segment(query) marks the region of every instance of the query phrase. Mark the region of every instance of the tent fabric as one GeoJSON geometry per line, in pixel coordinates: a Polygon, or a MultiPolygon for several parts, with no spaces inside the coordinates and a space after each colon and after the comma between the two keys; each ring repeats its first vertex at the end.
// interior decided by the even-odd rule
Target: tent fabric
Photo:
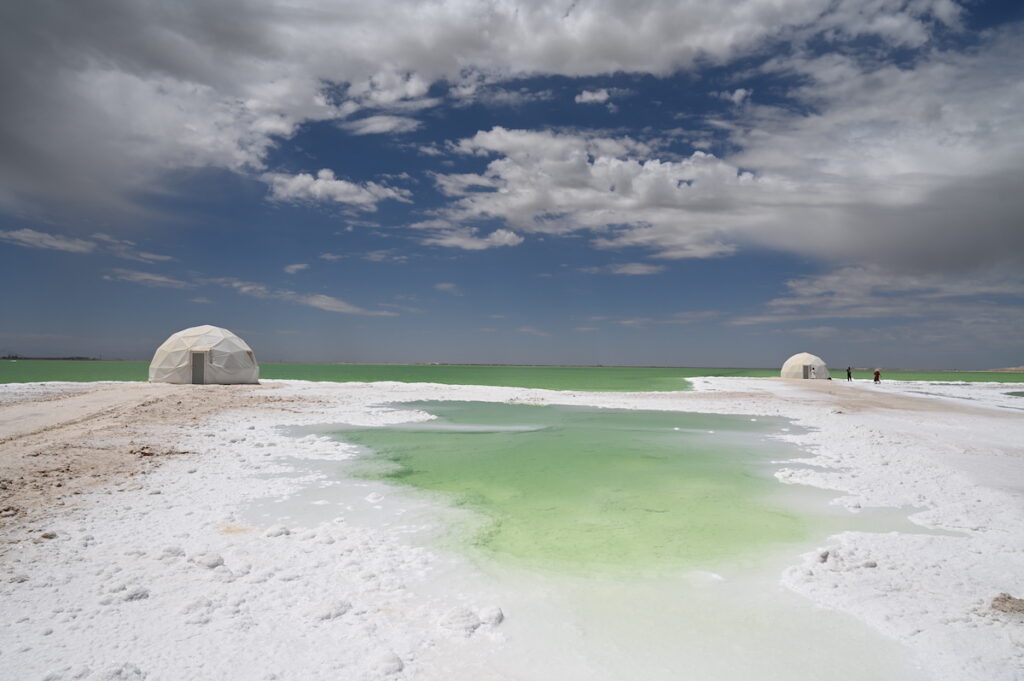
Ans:
{"type": "Polygon", "coordinates": [[[251,348],[240,338],[228,330],[210,325],[203,325],[179,331],[171,336],[157,348],[149,369],[149,381],[184,384],[193,383],[192,353],[203,353],[202,382],[208,384],[258,384],[259,368],[251,348]]]}
{"type": "Polygon", "coordinates": [[[824,361],[819,357],[809,353],[804,352],[794,355],[785,361],[781,369],[781,378],[795,378],[799,379],[812,377],[816,379],[828,379],[830,376],[827,366],[824,361]],[[808,370],[809,375],[805,375],[804,370],[804,366],[813,368],[813,372],[808,370]]]}

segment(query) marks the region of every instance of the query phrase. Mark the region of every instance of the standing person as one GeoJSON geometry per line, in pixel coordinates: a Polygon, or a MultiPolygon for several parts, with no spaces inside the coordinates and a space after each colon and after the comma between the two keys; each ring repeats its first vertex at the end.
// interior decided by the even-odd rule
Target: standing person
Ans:
{"type": "Polygon", "coordinates": [[[852,381],[852,367],[848,366],[846,371],[847,377],[847,381],[852,381]]]}
{"type": "Polygon", "coordinates": [[[880,384],[880,370],[876,369],[874,372],[874,383],[876,384],[880,384]]]}
{"type": "Polygon", "coordinates": [[[815,379],[817,378],[816,373],[816,367],[812,365],[810,368],[810,377],[811,379],[815,379]]]}

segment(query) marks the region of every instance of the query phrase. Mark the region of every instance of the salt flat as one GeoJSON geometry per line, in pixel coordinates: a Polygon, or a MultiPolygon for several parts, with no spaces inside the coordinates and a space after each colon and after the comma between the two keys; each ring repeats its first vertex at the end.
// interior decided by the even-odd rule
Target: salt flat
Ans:
{"type": "MultiPolygon", "coordinates": [[[[520,583],[521,593],[493,574],[341,509],[327,520],[259,525],[250,512],[255,504],[286,503],[299,491],[337,483],[297,461],[338,461],[354,456],[354,447],[320,436],[292,437],[284,427],[339,423],[377,425],[430,417],[386,405],[422,400],[470,400],[774,416],[791,419],[802,430],[779,434],[815,457],[779,463],[778,479],[836,490],[835,503],[855,513],[874,506],[908,508],[912,520],[931,533],[844,532],[779,566],[770,583],[784,586],[783,595],[761,598],[750,582],[735,584],[737,611],[745,602],[763,610],[818,605],[824,632],[851,639],[843,659],[812,659],[844,678],[864,678],[865,650],[878,650],[879,668],[925,679],[1020,680],[1024,669],[1024,616],[991,609],[992,599],[1002,592],[1024,597],[1024,399],[1003,395],[1022,387],[1004,384],[851,383],[703,377],[688,393],[590,393],[429,384],[265,382],[260,386],[173,386],[125,383],[2,386],[0,402],[0,543],[0,665],[15,678],[520,679],[615,678],[609,664],[570,621],[558,620],[559,606],[578,585],[542,594],[540,583],[520,583]],[[854,640],[865,622],[879,639],[854,640]]],[[[629,626],[641,638],[674,637],[663,616],[639,607],[629,626]]],[[[637,678],[678,678],[679,669],[659,669],[657,660],[635,660],[637,678]]],[[[404,502],[405,527],[436,524],[438,516],[404,502]]],[[[388,492],[372,488],[360,502],[387,512],[388,492]]],[[[672,581],[652,586],[648,604],[673,600],[672,581]]],[[[744,644],[723,631],[717,656],[744,644]]],[[[786,670],[786,660],[772,660],[766,670],[786,670]]],[[[706,679],[716,669],[696,667],[690,671],[706,679]]],[[[805,678],[795,662],[789,678],[805,678]]]]}

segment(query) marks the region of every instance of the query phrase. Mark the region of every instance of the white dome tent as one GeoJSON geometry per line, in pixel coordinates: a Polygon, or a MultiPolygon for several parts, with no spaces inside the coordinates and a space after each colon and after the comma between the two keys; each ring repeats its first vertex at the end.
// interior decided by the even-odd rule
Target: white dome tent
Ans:
{"type": "Polygon", "coordinates": [[[820,357],[805,352],[794,355],[785,361],[781,369],[781,378],[807,379],[830,379],[828,368],[824,361],[820,357]]]}
{"type": "Polygon", "coordinates": [[[149,381],[182,384],[249,384],[258,383],[259,369],[252,350],[243,340],[228,330],[210,325],[203,325],[182,330],[169,337],[155,352],[149,371],[149,381]]]}

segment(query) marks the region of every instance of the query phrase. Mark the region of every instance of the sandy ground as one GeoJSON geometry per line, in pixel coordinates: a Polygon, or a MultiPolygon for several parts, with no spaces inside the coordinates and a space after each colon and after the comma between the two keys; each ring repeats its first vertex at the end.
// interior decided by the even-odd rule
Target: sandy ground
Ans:
{"type": "MultiPolygon", "coordinates": [[[[779,480],[836,490],[835,503],[855,513],[871,507],[902,507],[929,534],[845,532],[793,562],[779,577],[780,584],[820,606],[855,617],[903,647],[925,679],[1017,681],[1024,678],[1024,615],[999,606],[1001,593],[1024,597],[1024,400],[1003,395],[1023,387],[991,384],[883,384],[720,378],[695,380],[695,392],[617,394],[409,384],[324,384],[274,380],[259,386],[178,386],[125,383],[0,386],[0,602],[10,621],[0,624],[0,666],[25,679],[323,678],[366,679],[552,679],[525,660],[503,668],[494,661],[516,641],[516,622],[502,624],[508,604],[489,588],[438,583],[454,568],[444,558],[383,532],[335,520],[265,526],[239,509],[265,499],[285,501],[305,489],[331,486],[322,473],[295,467],[294,460],[331,462],[353,456],[352,447],[317,436],[296,438],[280,428],[340,422],[374,425],[428,417],[389,407],[386,403],[435,399],[583,405],[785,417],[804,429],[784,437],[815,457],[781,464],[779,480]],[[287,634],[274,624],[287,618],[287,634]]],[[[558,672],[559,678],[617,678],[579,659],[558,672]]],[[[387,501],[375,492],[365,497],[369,508],[387,510],[387,501]]]]}
{"type": "Polygon", "coordinates": [[[12,541],[11,529],[44,521],[48,515],[73,502],[87,488],[106,485],[125,489],[136,476],[146,475],[166,457],[184,453],[153,434],[153,427],[169,423],[187,426],[220,411],[278,404],[281,399],[270,396],[274,389],[264,386],[177,386],[142,383],[102,383],[98,384],[42,384],[36,388],[11,386],[0,405],[0,552],[12,541]]]}

